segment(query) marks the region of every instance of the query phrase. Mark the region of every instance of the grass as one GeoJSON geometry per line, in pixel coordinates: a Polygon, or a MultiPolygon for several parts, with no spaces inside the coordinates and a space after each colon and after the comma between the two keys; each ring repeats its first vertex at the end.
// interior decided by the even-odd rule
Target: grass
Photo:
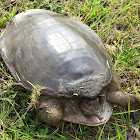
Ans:
{"type": "MultiPolygon", "coordinates": [[[[63,0],[20,0],[21,1],[15,0],[11,1],[5,0],[0,0],[0,33],[1,35],[6,26],[11,19],[17,14],[23,11],[30,9],[34,9],[38,8],[45,9],[59,13],[65,15],[69,17],[75,18],[80,20],[92,28],[100,37],[104,43],[111,57],[116,73],[120,76],[120,80],[123,90],[126,92],[135,94],[138,97],[140,97],[140,85],[139,81],[140,77],[140,19],[140,4],[139,0],[113,0],[109,1],[99,0],[89,0],[81,1],[67,0],[69,1],[63,0]]],[[[32,94],[20,86],[14,79],[9,72],[7,68],[1,58],[0,67],[0,139],[4,140],[31,139],[36,139],[69,140],[124,140],[128,139],[133,140],[138,140],[140,136],[140,120],[135,125],[130,118],[130,110],[126,111],[120,108],[116,107],[114,108],[114,112],[111,118],[108,122],[103,125],[95,127],[90,127],[78,124],[63,122],[61,128],[51,127],[49,125],[40,123],[36,117],[34,108],[33,108],[31,96],[32,94]]]]}

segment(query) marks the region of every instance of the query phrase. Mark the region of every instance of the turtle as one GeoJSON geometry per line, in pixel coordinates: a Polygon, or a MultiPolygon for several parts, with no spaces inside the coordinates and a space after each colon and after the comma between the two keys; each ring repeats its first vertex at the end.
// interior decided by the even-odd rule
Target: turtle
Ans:
{"type": "Polygon", "coordinates": [[[89,126],[95,126],[103,124],[108,121],[113,111],[113,106],[117,105],[127,109],[130,100],[131,109],[140,109],[140,99],[134,95],[123,92],[118,77],[115,73],[110,57],[100,38],[98,36],[90,27],[78,20],[66,17],[50,11],[41,9],[31,9],[16,15],[9,23],[0,38],[0,53],[4,62],[15,79],[19,83],[27,90],[32,91],[33,89],[33,85],[39,85],[43,87],[37,99],[35,107],[37,115],[40,121],[54,126],[60,123],[58,122],[64,121],[81,124],[89,126]]]}

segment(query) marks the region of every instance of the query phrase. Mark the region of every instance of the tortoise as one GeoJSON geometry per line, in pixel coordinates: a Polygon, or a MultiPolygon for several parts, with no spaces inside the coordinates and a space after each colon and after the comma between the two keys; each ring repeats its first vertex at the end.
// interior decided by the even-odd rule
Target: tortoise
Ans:
{"type": "Polygon", "coordinates": [[[50,125],[57,125],[61,120],[91,126],[95,126],[100,125],[108,121],[112,113],[114,104],[126,108],[128,107],[128,103],[130,100],[131,109],[140,109],[140,99],[133,95],[123,92],[117,76],[114,71],[110,57],[101,40],[95,32],[86,25],[76,19],[68,18],[56,13],[47,10],[39,9],[33,9],[16,15],[10,22],[3,33],[0,38],[0,52],[3,59],[16,81],[22,84],[22,86],[28,90],[32,90],[33,89],[32,85],[39,85],[45,87],[40,91],[41,95],[37,98],[36,109],[37,115],[40,121],[47,123],[50,125]]]}

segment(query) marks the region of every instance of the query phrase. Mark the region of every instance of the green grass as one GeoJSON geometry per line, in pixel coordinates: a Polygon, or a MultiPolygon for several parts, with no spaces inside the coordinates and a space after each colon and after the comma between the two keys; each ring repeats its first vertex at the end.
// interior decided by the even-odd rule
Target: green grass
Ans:
{"type": "MultiPolygon", "coordinates": [[[[111,57],[116,73],[120,76],[120,80],[123,90],[126,92],[135,94],[138,97],[140,97],[140,89],[139,85],[140,73],[140,10],[140,4],[139,0],[113,0],[109,1],[99,0],[87,0],[83,1],[65,0],[61,1],[55,0],[24,0],[16,1],[16,0],[11,3],[7,0],[0,0],[0,33],[1,35],[6,26],[11,19],[17,14],[23,11],[30,9],[34,9],[38,8],[45,9],[56,12],[69,17],[75,18],[80,20],[89,26],[99,35],[108,51],[111,57]]],[[[4,140],[31,139],[73,140],[122,140],[131,139],[135,140],[139,139],[140,135],[140,120],[135,124],[133,124],[130,118],[130,110],[126,111],[120,108],[116,107],[114,108],[114,112],[111,118],[108,122],[103,125],[95,127],[90,127],[82,125],[64,122],[60,128],[52,127],[46,124],[40,123],[36,117],[35,112],[33,105],[32,94],[36,92],[36,88],[33,93],[28,92],[17,83],[16,82],[9,72],[7,68],[1,58],[0,67],[0,139],[4,140]]]]}

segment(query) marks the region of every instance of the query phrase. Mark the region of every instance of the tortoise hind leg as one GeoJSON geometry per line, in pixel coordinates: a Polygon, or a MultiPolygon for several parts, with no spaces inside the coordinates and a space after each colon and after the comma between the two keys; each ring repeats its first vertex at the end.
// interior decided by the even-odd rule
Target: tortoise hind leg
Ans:
{"type": "Polygon", "coordinates": [[[122,107],[127,109],[128,108],[128,104],[130,101],[130,108],[133,109],[140,109],[140,99],[133,95],[134,94],[129,94],[122,91],[120,83],[117,75],[114,73],[112,80],[109,85],[108,89],[107,90],[107,100],[111,103],[122,107]]]}

